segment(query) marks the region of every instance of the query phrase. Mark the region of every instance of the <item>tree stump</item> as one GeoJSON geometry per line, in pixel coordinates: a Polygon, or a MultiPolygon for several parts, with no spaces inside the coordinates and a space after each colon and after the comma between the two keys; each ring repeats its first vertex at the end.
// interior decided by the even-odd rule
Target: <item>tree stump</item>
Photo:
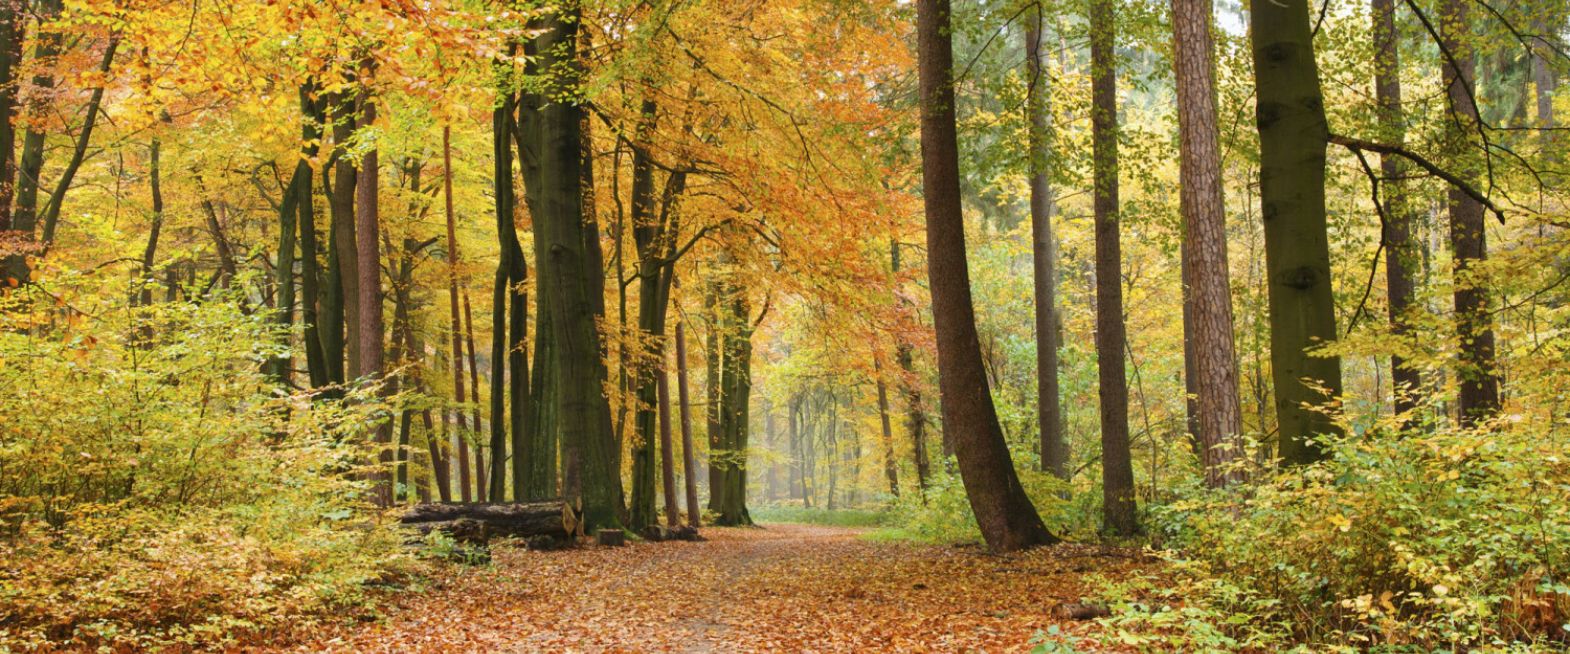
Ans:
{"type": "Polygon", "coordinates": [[[596,544],[603,546],[621,546],[625,544],[625,531],[618,529],[600,529],[596,531],[596,544]]]}

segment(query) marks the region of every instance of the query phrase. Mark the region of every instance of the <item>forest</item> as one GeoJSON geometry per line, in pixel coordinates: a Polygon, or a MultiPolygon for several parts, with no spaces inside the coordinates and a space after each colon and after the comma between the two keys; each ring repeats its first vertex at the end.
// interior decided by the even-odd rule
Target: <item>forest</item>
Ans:
{"type": "Polygon", "coordinates": [[[0,0],[0,651],[1079,652],[1550,652],[1570,650],[1570,124],[1570,3],[1540,0],[0,0]]]}

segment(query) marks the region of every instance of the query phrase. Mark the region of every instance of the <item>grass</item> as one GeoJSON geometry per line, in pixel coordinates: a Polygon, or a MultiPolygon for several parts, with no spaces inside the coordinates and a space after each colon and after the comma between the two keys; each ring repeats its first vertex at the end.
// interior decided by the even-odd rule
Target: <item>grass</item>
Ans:
{"type": "Polygon", "coordinates": [[[886,511],[862,509],[842,509],[832,510],[783,505],[757,507],[750,510],[754,520],[759,523],[786,523],[849,527],[878,527],[886,525],[890,516],[886,511]]]}

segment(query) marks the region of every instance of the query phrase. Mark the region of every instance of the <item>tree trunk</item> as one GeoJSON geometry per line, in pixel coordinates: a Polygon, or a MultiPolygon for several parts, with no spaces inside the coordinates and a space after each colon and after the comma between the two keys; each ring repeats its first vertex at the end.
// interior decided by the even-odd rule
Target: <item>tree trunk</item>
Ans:
{"type": "Polygon", "coordinates": [[[944,431],[953,442],[961,476],[980,530],[992,550],[1009,551],[1055,542],[1019,482],[992,403],[982,363],[971,298],[960,197],[949,2],[945,0],[917,0],[917,18],[924,201],[927,220],[928,271],[938,348],[940,386],[944,431]]]}
{"type": "Polygon", "coordinates": [[[1332,294],[1325,205],[1325,154],[1328,130],[1313,47],[1308,0],[1284,0],[1254,4],[1250,27],[1257,93],[1257,120],[1261,151],[1260,188],[1264,225],[1270,313],[1272,373],[1279,430],[1279,454],[1287,464],[1314,462],[1325,455],[1313,437],[1338,431],[1334,422],[1309,406],[1323,403],[1327,398],[1301,381],[1306,377],[1338,398],[1342,389],[1339,357],[1316,356],[1306,351],[1336,340],[1335,304],[1332,294]]]}
{"type": "MultiPolygon", "coordinates": [[[[1415,288],[1413,269],[1420,264],[1418,246],[1410,236],[1415,215],[1404,178],[1406,167],[1403,160],[1393,155],[1381,154],[1382,184],[1380,198],[1384,206],[1384,230],[1388,309],[1393,334],[1405,334],[1407,330],[1407,314],[1414,302],[1415,288]]],[[[1373,36],[1375,52],[1375,84],[1380,112],[1380,122],[1384,138],[1391,143],[1404,146],[1405,137],[1399,64],[1398,33],[1396,29],[1394,0],[1372,0],[1373,36]]],[[[1418,406],[1423,386],[1419,371],[1407,365],[1403,357],[1395,353],[1391,358],[1393,398],[1396,412],[1407,417],[1404,422],[1409,426],[1414,422],[1410,414],[1418,406]]]]}
{"type": "Polygon", "coordinates": [[[750,313],[744,289],[727,284],[720,311],[727,313],[724,322],[726,327],[721,333],[722,360],[720,402],[721,451],[717,457],[711,451],[711,467],[718,469],[720,487],[711,491],[715,496],[716,525],[725,526],[752,525],[753,521],[746,506],[747,466],[747,450],[749,443],[751,381],[750,372],[752,326],[749,320],[750,313]]]}
{"type": "Polygon", "coordinates": [[[659,408],[659,431],[661,452],[662,492],[664,500],[664,511],[667,526],[674,528],[680,525],[680,517],[676,489],[674,458],[675,453],[671,425],[669,384],[667,372],[663,368],[657,371],[657,389],[659,408]]]}
{"type": "Polygon", "coordinates": [[[119,36],[116,32],[110,38],[105,48],[97,71],[104,81],[94,88],[90,94],[83,122],[66,166],[62,171],[43,213],[42,220],[42,241],[45,248],[53,244],[64,200],[86,156],[101,108],[109,71],[119,44],[119,36]]]}
{"type": "Polygon", "coordinates": [[[1115,10],[1112,0],[1091,0],[1090,19],[1093,101],[1092,118],[1093,132],[1096,298],[1096,345],[1099,374],[1103,497],[1103,529],[1114,536],[1130,536],[1138,531],[1128,425],[1128,395],[1125,364],[1126,335],[1123,314],[1120,237],[1117,136],[1118,130],[1115,52],[1115,10]]]}
{"type": "MultiPolygon", "coordinates": [[[[548,295],[555,348],[556,418],[569,465],[577,468],[566,491],[570,501],[582,501],[586,528],[619,528],[624,507],[621,479],[608,402],[601,385],[606,375],[596,318],[603,313],[603,297],[595,297],[602,287],[598,262],[598,233],[585,219],[583,153],[583,107],[568,101],[555,101],[541,109],[541,214],[536,217],[536,239],[542,239],[547,257],[538,263],[542,291],[548,295]]],[[[540,49],[547,69],[565,71],[557,83],[564,86],[551,96],[560,97],[579,83],[578,8],[573,4],[551,18],[540,49]]]]}
{"type": "MultiPolygon", "coordinates": [[[[356,370],[356,376],[374,381],[380,380],[383,373],[383,346],[384,324],[380,275],[379,174],[377,149],[371,148],[362,157],[356,184],[355,206],[356,256],[358,274],[359,366],[356,370]]],[[[375,495],[381,507],[390,505],[393,499],[386,466],[391,463],[394,453],[384,448],[391,442],[391,425],[383,420],[376,425],[375,441],[384,447],[378,456],[384,468],[375,475],[378,482],[375,495]]],[[[360,128],[367,129],[374,125],[376,118],[376,104],[367,96],[361,111],[360,128]]]]}
{"type": "MultiPolygon", "coordinates": [[[[1487,290],[1472,269],[1487,259],[1486,226],[1483,205],[1463,191],[1452,186],[1447,194],[1455,281],[1454,308],[1461,347],[1457,373],[1460,381],[1458,407],[1461,424],[1468,425],[1486,420],[1498,411],[1500,405],[1498,381],[1495,365],[1495,340],[1487,290]]],[[[1491,154],[1469,152],[1468,133],[1476,129],[1479,121],[1475,91],[1475,60],[1469,0],[1445,0],[1440,6],[1441,44],[1451,57],[1441,67],[1453,120],[1447,122],[1452,131],[1453,146],[1465,180],[1476,180],[1478,164],[1473,159],[1491,154]]]]}
{"type": "MultiPolygon", "coordinates": [[[[151,142],[149,150],[149,183],[151,199],[151,222],[148,237],[142,254],[137,282],[136,304],[147,306],[152,304],[153,269],[164,217],[164,204],[161,185],[161,140],[155,136],[151,142]]],[[[7,204],[1,211],[9,212],[9,205],[7,204]]],[[[0,156],[8,159],[9,150],[0,156]]],[[[9,198],[0,198],[0,202],[8,202],[9,198]]],[[[8,184],[8,181],[0,180],[0,184],[8,184]]],[[[9,131],[9,125],[1,128],[9,131]]]]}
{"type": "MultiPolygon", "coordinates": [[[[481,434],[482,419],[479,388],[479,381],[471,305],[467,293],[463,296],[467,354],[468,362],[472,433],[481,434]]],[[[474,454],[474,463],[473,474],[475,485],[475,497],[482,500],[488,496],[486,465],[483,449],[476,443],[474,454]]]]}
{"type": "Polygon", "coordinates": [[[360,276],[357,249],[355,204],[357,176],[354,162],[349,159],[346,148],[355,133],[356,109],[352,92],[341,92],[327,100],[332,109],[333,141],[339,151],[334,155],[333,175],[329,196],[332,232],[329,245],[330,285],[336,278],[335,298],[339,303],[329,315],[324,315],[324,348],[335,382],[346,382],[358,374],[360,367],[361,327],[359,297],[360,276]]]}
{"type": "Polygon", "coordinates": [[[579,517],[569,503],[557,499],[524,503],[438,504],[423,504],[412,507],[399,518],[401,523],[422,532],[442,530],[461,542],[485,542],[493,538],[518,538],[547,537],[562,541],[569,540],[583,533],[579,517]]]}
{"type": "Polygon", "coordinates": [[[1174,62],[1177,83],[1180,142],[1180,200],[1185,229],[1184,243],[1189,264],[1192,337],[1200,448],[1207,486],[1218,487],[1241,479],[1241,472],[1232,465],[1241,454],[1241,417],[1226,240],[1225,210],[1216,106],[1210,0],[1173,0],[1174,62]]]}
{"type": "MultiPolygon", "coordinates": [[[[299,190],[298,222],[301,265],[301,279],[303,338],[311,389],[322,388],[332,383],[330,368],[322,342],[320,319],[322,295],[321,267],[318,259],[319,245],[315,224],[314,201],[314,180],[310,172],[304,184],[299,190]]],[[[300,88],[300,101],[302,113],[302,136],[309,145],[309,156],[315,156],[319,150],[319,141],[322,135],[323,110],[312,97],[316,91],[314,84],[309,82],[300,88]]]]}
{"type": "MultiPolygon", "coordinates": [[[[12,240],[0,254],[0,278],[19,285],[29,282],[30,272],[26,257],[36,252],[37,205],[43,164],[46,134],[36,127],[48,112],[47,99],[52,93],[56,82],[49,72],[55,69],[61,46],[61,34],[52,23],[57,20],[63,6],[62,0],[40,0],[37,7],[38,24],[33,57],[38,69],[32,80],[35,91],[25,110],[31,120],[24,136],[15,185],[15,207],[9,218],[12,240]]],[[[18,37],[22,33],[19,24],[18,37]]]]}
{"type": "MultiPolygon", "coordinates": [[[[684,319],[679,319],[675,326],[675,351],[677,370],[678,401],[683,447],[683,474],[688,526],[696,529],[701,526],[701,520],[696,483],[695,458],[690,411],[687,359],[684,319]]],[[[676,281],[673,275],[672,283],[674,287],[676,281]]]]}
{"type": "MultiPolygon", "coordinates": [[[[656,126],[657,110],[654,101],[646,99],[642,102],[640,118],[634,138],[632,164],[631,217],[633,234],[638,256],[638,336],[635,342],[640,351],[632,353],[632,389],[636,404],[634,412],[634,441],[631,446],[632,466],[632,483],[629,528],[640,533],[658,520],[655,514],[655,465],[657,393],[656,382],[657,365],[661,359],[665,312],[664,274],[660,259],[663,255],[664,225],[657,224],[654,203],[653,162],[649,153],[649,139],[656,126]]],[[[627,368],[628,353],[623,351],[623,369],[627,368]]]]}
{"type": "Polygon", "coordinates": [[[459,253],[453,204],[450,126],[443,126],[443,178],[448,268],[448,294],[450,313],[451,355],[453,367],[452,374],[455,406],[451,411],[456,428],[453,445],[458,457],[460,496],[463,502],[471,501],[471,488],[468,445],[469,425],[461,405],[465,403],[462,327],[459,304],[459,275],[458,271],[459,253]]]}
{"type": "Polygon", "coordinates": [[[888,484],[890,495],[899,498],[898,471],[895,456],[887,390],[887,385],[883,377],[881,364],[878,358],[874,355],[874,375],[876,383],[877,403],[879,413],[884,459],[884,471],[888,484]]]}
{"type": "MultiPolygon", "coordinates": [[[[10,250],[25,239],[13,226],[12,202],[17,178],[17,163],[15,158],[16,138],[15,120],[17,113],[18,90],[25,33],[26,17],[21,1],[11,1],[0,8],[0,293],[9,287],[10,267],[9,263],[15,255],[10,250]]],[[[155,224],[161,223],[161,212],[155,211],[154,218],[155,224]]],[[[144,267],[142,285],[146,285],[148,267],[144,267]]],[[[153,152],[157,151],[156,138],[153,152]]],[[[155,238],[149,238],[152,243],[156,244],[155,238]]]]}
{"type": "MultiPolygon", "coordinates": [[[[906,401],[907,409],[906,425],[912,445],[913,456],[918,482],[918,493],[924,496],[930,480],[930,461],[927,449],[926,427],[927,421],[922,394],[916,382],[913,358],[913,348],[906,337],[899,335],[896,347],[896,362],[900,369],[900,390],[906,401]]],[[[897,280],[901,266],[899,241],[890,241],[891,269],[897,280]]],[[[902,296],[899,301],[902,309],[911,309],[909,300],[902,296]]],[[[948,438],[945,434],[944,439],[946,451],[948,438]]]]}
{"type": "Polygon", "coordinates": [[[1025,32],[1027,61],[1027,106],[1029,133],[1030,201],[1035,312],[1035,336],[1037,351],[1037,400],[1041,469],[1065,480],[1069,479],[1068,446],[1064,432],[1058,375],[1059,322],[1056,301],[1055,240],[1050,221],[1054,203],[1050,177],[1053,158],[1051,117],[1048,96],[1047,77],[1043,70],[1042,35],[1043,9],[1038,5],[1033,19],[1029,21],[1025,32]]]}

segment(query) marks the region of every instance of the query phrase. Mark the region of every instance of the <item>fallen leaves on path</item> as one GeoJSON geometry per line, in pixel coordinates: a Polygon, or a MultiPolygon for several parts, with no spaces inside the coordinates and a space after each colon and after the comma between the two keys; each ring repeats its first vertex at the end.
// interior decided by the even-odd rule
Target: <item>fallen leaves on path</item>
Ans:
{"type": "Polygon", "coordinates": [[[433,590],[400,596],[379,622],[331,631],[300,647],[301,651],[496,652],[938,652],[1027,650],[1032,636],[1054,624],[1069,632],[1091,627],[1085,623],[1064,623],[1052,615],[1055,606],[1081,599],[1083,574],[1092,569],[1105,573],[1135,564],[1128,558],[1103,556],[1097,547],[1066,545],[1009,555],[991,555],[975,547],[952,547],[868,541],[855,529],[797,525],[771,525],[762,529],[704,529],[705,542],[636,543],[623,547],[590,547],[550,553],[498,548],[490,568],[447,567],[438,573],[433,590]]]}

